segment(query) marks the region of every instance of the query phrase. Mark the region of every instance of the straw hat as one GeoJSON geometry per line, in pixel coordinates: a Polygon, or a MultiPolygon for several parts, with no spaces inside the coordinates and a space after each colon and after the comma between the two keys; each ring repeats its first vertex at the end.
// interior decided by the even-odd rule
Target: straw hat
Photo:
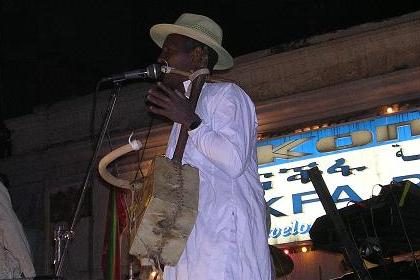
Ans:
{"type": "Polygon", "coordinates": [[[178,18],[174,24],[158,24],[151,27],[150,31],[150,35],[153,41],[161,48],[167,36],[173,33],[183,35],[199,41],[212,48],[218,55],[218,60],[214,68],[216,70],[222,70],[231,68],[233,65],[233,58],[222,46],[222,40],[223,32],[219,25],[209,18],[205,16],[195,14],[185,13],[178,18]]]}

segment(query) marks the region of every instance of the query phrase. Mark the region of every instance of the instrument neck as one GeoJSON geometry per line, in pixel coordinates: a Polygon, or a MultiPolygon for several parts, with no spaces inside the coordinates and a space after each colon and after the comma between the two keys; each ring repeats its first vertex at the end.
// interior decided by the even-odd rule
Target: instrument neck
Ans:
{"type": "MultiPolygon", "coordinates": [[[[188,128],[186,125],[182,125],[181,128],[178,139],[177,144],[172,160],[177,163],[181,163],[185,149],[188,138],[188,128]]],[[[191,91],[189,99],[194,109],[195,110],[202,88],[203,87],[205,82],[206,82],[207,74],[202,74],[198,76],[192,81],[191,90],[191,91]]]]}

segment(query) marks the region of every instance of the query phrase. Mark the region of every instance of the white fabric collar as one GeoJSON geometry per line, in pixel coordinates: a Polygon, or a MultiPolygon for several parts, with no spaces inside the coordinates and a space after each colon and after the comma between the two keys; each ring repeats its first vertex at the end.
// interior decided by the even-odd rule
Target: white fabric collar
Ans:
{"type": "Polygon", "coordinates": [[[186,97],[189,98],[189,94],[190,96],[188,89],[189,85],[190,87],[191,81],[192,80],[187,79],[189,80],[184,81],[183,84],[185,92],[186,97]]]}
{"type": "MultiPolygon", "coordinates": [[[[183,84],[185,92],[185,95],[188,99],[190,96],[190,91],[189,93],[188,88],[191,84],[191,80],[187,80],[183,82],[183,84]]],[[[207,83],[204,83],[202,90],[207,86],[207,83]]]]}

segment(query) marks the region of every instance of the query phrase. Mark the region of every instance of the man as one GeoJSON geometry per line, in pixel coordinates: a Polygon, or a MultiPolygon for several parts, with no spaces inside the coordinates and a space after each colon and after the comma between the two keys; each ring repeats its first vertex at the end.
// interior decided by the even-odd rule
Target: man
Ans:
{"type": "Polygon", "coordinates": [[[6,176],[0,173],[0,279],[8,279],[26,277],[35,277],[35,272],[31,258],[31,254],[29,244],[21,224],[18,219],[12,207],[11,200],[7,189],[5,185],[8,185],[8,181],[6,176]]]}
{"type": "MultiPolygon", "coordinates": [[[[172,158],[181,124],[189,128],[189,137],[183,158],[183,162],[198,168],[200,177],[198,215],[197,220],[178,263],[175,267],[165,267],[163,279],[218,280],[266,280],[271,279],[271,266],[267,241],[265,203],[256,165],[256,131],[257,123],[254,105],[244,91],[233,83],[204,83],[196,109],[192,108],[186,96],[191,81],[183,76],[174,74],[165,74],[162,81],[150,90],[147,98],[151,105],[147,108],[151,112],[166,117],[175,122],[170,137],[167,150],[167,157],[172,158]]],[[[204,68],[220,70],[231,68],[234,60],[221,45],[222,39],[222,30],[213,20],[200,15],[184,14],[173,24],[159,24],[152,27],[150,31],[152,38],[162,49],[158,62],[183,71],[192,72],[204,68]]]]}

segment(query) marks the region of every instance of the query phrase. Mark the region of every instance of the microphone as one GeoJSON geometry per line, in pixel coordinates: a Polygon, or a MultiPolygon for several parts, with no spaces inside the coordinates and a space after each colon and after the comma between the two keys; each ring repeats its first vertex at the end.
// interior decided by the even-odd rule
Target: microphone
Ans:
{"type": "Polygon", "coordinates": [[[108,77],[102,79],[101,82],[116,81],[134,80],[141,79],[157,79],[160,77],[161,73],[161,65],[159,64],[152,64],[144,68],[138,69],[126,72],[119,74],[115,74],[108,77]]]}

